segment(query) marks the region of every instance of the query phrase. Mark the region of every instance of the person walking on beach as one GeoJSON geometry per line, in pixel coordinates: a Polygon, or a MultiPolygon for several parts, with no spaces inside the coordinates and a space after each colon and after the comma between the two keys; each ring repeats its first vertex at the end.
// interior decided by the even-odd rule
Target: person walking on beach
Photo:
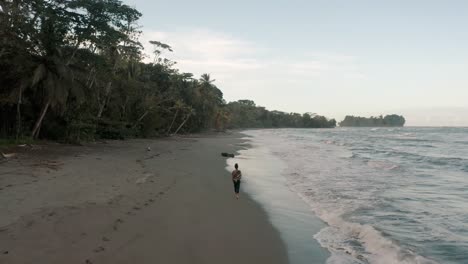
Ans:
{"type": "Polygon", "coordinates": [[[234,190],[236,198],[237,199],[239,199],[239,192],[241,180],[242,175],[240,170],[237,168],[239,167],[237,163],[235,165],[235,170],[232,171],[232,179],[234,186],[234,190]]]}

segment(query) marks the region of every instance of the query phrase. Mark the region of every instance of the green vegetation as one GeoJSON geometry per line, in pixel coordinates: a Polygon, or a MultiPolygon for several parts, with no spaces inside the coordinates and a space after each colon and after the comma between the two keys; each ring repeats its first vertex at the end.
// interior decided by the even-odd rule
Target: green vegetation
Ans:
{"type": "Polygon", "coordinates": [[[239,100],[239,101],[228,103],[224,109],[228,114],[228,128],[281,128],[285,127],[296,128],[332,128],[336,126],[336,121],[333,119],[329,120],[323,116],[321,116],[314,114],[306,113],[302,115],[297,113],[288,113],[277,111],[269,111],[262,107],[256,106],[254,102],[249,100],[239,100]]]}
{"type": "Polygon", "coordinates": [[[137,23],[141,13],[117,0],[14,0],[16,1],[0,1],[0,137],[17,139],[25,137],[72,141],[91,140],[97,138],[112,138],[143,137],[200,131],[213,128],[219,129],[253,127],[334,127],[336,122],[319,116],[288,114],[258,107],[251,101],[240,101],[226,104],[221,93],[207,73],[196,79],[191,73],[183,73],[174,67],[175,63],[163,55],[173,51],[169,45],[156,41],[150,41],[154,48],[153,63],[143,63],[142,46],[139,41],[140,31],[137,23]]]}
{"type": "Polygon", "coordinates": [[[405,118],[402,116],[393,114],[391,115],[386,115],[384,118],[383,116],[366,118],[364,117],[346,116],[344,120],[339,123],[340,126],[345,127],[400,127],[404,126],[405,122],[405,118]]]}

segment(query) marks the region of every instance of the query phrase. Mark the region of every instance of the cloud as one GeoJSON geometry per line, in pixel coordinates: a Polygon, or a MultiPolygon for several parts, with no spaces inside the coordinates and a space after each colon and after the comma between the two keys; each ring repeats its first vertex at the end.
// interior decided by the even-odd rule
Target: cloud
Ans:
{"type": "MultiPolygon", "coordinates": [[[[170,45],[174,50],[173,54],[165,54],[170,58],[178,62],[180,68],[185,68],[192,69],[196,72],[205,71],[230,70],[246,70],[261,69],[268,70],[282,68],[294,74],[316,74],[336,71],[343,69],[342,65],[352,63],[356,58],[353,56],[336,54],[336,53],[311,52],[300,58],[278,58],[271,54],[267,48],[258,46],[252,42],[239,39],[227,34],[203,29],[195,29],[186,31],[172,32],[150,31],[144,32],[142,39],[147,57],[146,61],[151,61],[152,55],[152,47],[149,41],[154,40],[160,41],[170,45]],[[267,58],[260,58],[260,55],[268,55],[267,58]]],[[[349,76],[358,75],[362,75],[362,73],[352,72],[348,72],[349,76]]]]}
{"type": "Polygon", "coordinates": [[[222,89],[228,101],[245,98],[249,98],[269,107],[284,107],[284,97],[294,95],[294,90],[309,89],[314,86],[314,81],[328,82],[332,83],[341,80],[352,80],[357,81],[366,77],[364,73],[359,71],[356,65],[357,58],[353,56],[327,52],[307,52],[303,54],[292,56],[285,56],[284,52],[260,45],[256,43],[227,34],[204,29],[193,29],[189,30],[169,32],[155,31],[145,31],[141,39],[147,55],[146,61],[151,61],[152,46],[148,43],[151,39],[169,44],[175,52],[162,54],[168,58],[177,62],[176,67],[183,72],[190,72],[198,76],[204,73],[209,73],[216,80],[216,84],[222,89]],[[269,95],[266,99],[265,94],[269,95]]]}
{"type": "Polygon", "coordinates": [[[191,72],[197,75],[204,73],[211,73],[219,80],[223,78],[233,77],[245,71],[257,70],[265,66],[263,63],[255,58],[255,54],[259,49],[252,43],[237,39],[229,35],[207,30],[192,30],[183,32],[166,32],[150,31],[143,34],[142,41],[147,57],[146,61],[152,61],[153,56],[151,54],[153,49],[149,41],[154,40],[160,41],[170,45],[174,51],[172,54],[163,54],[168,58],[177,62],[177,67],[182,71],[187,72],[191,72]]]}

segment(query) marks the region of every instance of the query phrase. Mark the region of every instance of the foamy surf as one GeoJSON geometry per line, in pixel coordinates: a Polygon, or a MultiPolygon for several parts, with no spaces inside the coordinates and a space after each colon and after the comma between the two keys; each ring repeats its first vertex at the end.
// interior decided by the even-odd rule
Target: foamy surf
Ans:
{"type": "Polygon", "coordinates": [[[437,263],[464,263],[468,257],[468,197],[466,193],[468,182],[466,175],[468,150],[459,146],[468,141],[468,129],[453,130],[435,129],[354,129],[312,130],[291,129],[248,131],[249,139],[257,146],[262,146],[285,164],[284,169],[271,172],[271,180],[278,174],[286,179],[284,185],[304,201],[313,213],[328,225],[317,232],[313,237],[332,253],[326,263],[430,264],[437,263]]]}
{"type": "Polygon", "coordinates": [[[326,262],[330,264],[339,263],[345,264],[360,263],[393,264],[397,263],[406,264],[436,264],[437,262],[423,257],[402,248],[395,242],[384,237],[381,232],[377,231],[374,227],[357,223],[347,222],[340,217],[341,213],[332,213],[328,212],[312,202],[299,192],[298,194],[306,203],[310,205],[314,213],[328,225],[313,237],[324,247],[331,251],[332,255],[326,262]]]}

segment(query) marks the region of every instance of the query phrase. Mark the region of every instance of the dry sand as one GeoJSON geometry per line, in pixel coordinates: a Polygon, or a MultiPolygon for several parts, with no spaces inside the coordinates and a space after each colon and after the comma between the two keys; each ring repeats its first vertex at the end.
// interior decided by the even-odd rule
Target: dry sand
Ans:
{"type": "Polygon", "coordinates": [[[244,194],[239,201],[234,198],[230,176],[225,170],[225,159],[220,156],[220,152],[235,152],[242,144],[237,133],[226,135],[209,135],[187,138],[152,140],[113,141],[106,144],[91,144],[83,146],[68,146],[51,144],[21,151],[16,157],[0,164],[0,263],[91,263],[95,264],[113,263],[288,263],[284,244],[261,208],[244,194]]]}

